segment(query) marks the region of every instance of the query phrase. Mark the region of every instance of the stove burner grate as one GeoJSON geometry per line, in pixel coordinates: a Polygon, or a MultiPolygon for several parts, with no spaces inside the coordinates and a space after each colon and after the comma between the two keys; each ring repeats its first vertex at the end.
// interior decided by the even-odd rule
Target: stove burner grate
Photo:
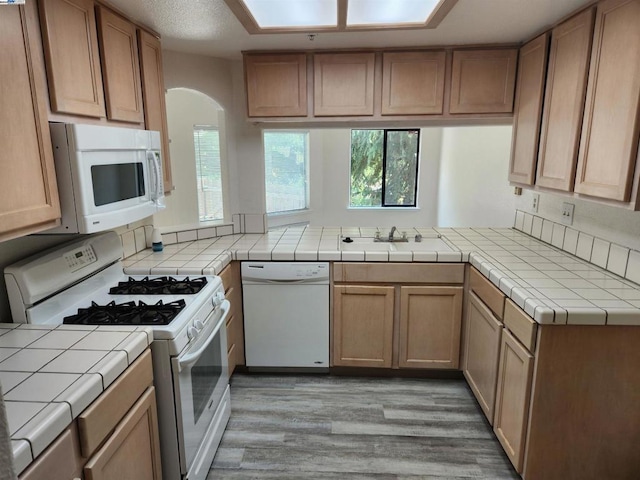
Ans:
{"type": "Polygon", "coordinates": [[[186,305],[185,301],[181,299],[169,303],[165,303],[161,300],[155,304],[148,305],[140,300],[137,305],[134,301],[118,304],[113,301],[105,305],[99,305],[94,302],[87,308],[79,308],[77,314],[65,317],[63,321],[64,324],[105,325],[168,325],[186,305]]]}
{"type": "Polygon", "coordinates": [[[136,280],[131,277],[126,281],[119,282],[117,286],[112,287],[109,292],[111,294],[143,294],[147,295],[174,294],[197,294],[207,283],[207,279],[203,277],[191,279],[187,277],[183,279],[179,279],[165,276],[152,279],[146,277],[140,280],[136,280]]]}

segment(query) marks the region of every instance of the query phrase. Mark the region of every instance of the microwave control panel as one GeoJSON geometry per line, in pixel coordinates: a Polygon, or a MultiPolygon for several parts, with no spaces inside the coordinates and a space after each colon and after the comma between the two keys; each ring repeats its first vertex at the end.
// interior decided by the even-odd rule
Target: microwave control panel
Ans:
{"type": "Polygon", "coordinates": [[[64,255],[64,257],[71,272],[73,272],[88,265],[97,261],[97,259],[93,249],[90,245],[86,245],[82,247],[69,252],[64,255]]]}

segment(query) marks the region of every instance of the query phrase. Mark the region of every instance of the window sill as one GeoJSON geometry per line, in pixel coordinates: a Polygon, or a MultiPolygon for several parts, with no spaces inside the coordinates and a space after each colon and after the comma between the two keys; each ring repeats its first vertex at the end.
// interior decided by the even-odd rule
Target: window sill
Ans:
{"type": "Polygon", "coordinates": [[[418,211],[422,209],[419,207],[356,207],[348,206],[346,210],[361,211],[372,211],[370,210],[377,211],[418,211]]]}

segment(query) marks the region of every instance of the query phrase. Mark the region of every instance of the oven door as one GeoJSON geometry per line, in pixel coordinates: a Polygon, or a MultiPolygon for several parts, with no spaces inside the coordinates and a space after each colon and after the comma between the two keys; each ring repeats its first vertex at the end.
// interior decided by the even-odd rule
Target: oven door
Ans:
{"type": "Polygon", "coordinates": [[[195,458],[198,448],[205,439],[205,434],[222,399],[229,380],[228,371],[226,325],[230,304],[225,300],[207,319],[196,341],[188,346],[179,356],[172,358],[173,379],[175,395],[181,470],[185,474],[195,458]]]}

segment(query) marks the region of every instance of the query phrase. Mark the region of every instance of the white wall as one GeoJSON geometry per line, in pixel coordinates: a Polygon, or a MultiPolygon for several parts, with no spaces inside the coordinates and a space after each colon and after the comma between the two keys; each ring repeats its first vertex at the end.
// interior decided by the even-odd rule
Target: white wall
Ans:
{"type": "MultiPolygon", "coordinates": [[[[166,95],[166,101],[168,128],[171,140],[170,146],[173,182],[175,189],[165,200],[167,208],[154,216],[154,225],[160,227],[187,224],[195,224],[199,223],[198,196],[196,178],[195,147],[193,137],[194,125],[208,125],[219,128],[221,148],[221,163],[225,165],[224,145],[226,141],[224,125],[224,112],[218,104],[205,94],[189,89],[178,88],[169,90],[166,95]]],[[[226,216],[230,219],[230,213],[226,212],[226,216]]],[[[224,182],[227,188],[229,183],[224,182]]]]}
{"type": "Polygon", "coordinates": [[[516,197],[508,183],[508,169],[511,145],[512,126],[478,126],[476,127],[448,127],[443,129],[442,150],[437,204],[438,208],[437,224],[444,227],[459,226],[478,226],[509,227],[513,226],[516,197]]]}
{"type": "Polygon", "coordinates": [[[575,204],[573,228],[616,243],[640,250],[640,212],[629,211],[623,208],[604,205],[596,202],[547,193],[539,192],[540,198],[538,212],[534,213],[531,207],[533,192],[525,190],[516,203],[516,208],[556,222],[561,222],[562,203],[567,202],[575,204]]]}

